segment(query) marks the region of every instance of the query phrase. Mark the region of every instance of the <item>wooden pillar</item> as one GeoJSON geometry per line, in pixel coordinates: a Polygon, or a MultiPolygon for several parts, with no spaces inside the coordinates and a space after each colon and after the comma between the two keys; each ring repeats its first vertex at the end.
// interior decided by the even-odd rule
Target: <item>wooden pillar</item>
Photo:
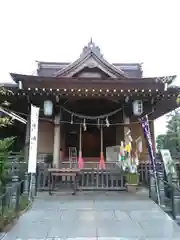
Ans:
{"type": "Polygon", "coordinates": [[[61,128],[60,121],[60,114],[59,114],[55,116],[54,121],[54,138],[53,153],[53,166],[57,168],[59,168],[60,164],[60,150],[61,146],[60,148],[61,137],[60,132],[61,128]]]}

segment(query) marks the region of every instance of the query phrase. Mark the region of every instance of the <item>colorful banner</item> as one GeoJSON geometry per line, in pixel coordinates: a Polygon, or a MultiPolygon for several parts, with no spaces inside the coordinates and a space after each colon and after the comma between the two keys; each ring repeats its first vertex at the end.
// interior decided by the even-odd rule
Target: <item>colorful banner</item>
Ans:
{"type": "Polygon", "coordinates": [[[141,124],[144,134],[144,136],[147,142],[147,144],[150,160],[152,165],[155,167],[155,163],[154,154],[152,141],[151,136],[149,124],[148,120],[148,116],[146,114],[146,116],[140,119],[141,124]]]}
{"type": "Polygon", "coordinates": [[[152,141],[151,136],[149,124],[148,120],[148,116],[146,114],[146,116],[140,119],[141,124],[144,134],[145,140],[146,138],[148,150],[151,163],[151,165],[155,181],[157,195],[157,199],[159,205],[160,203],[160,195],[159,182],[158,178],[157,167],[155,158],[154,154],[152,141]]]}
{"type": "Polygon", "coordinates": [[[37,155],[37,146],[38,130],[39,112],[39,108],[35,106],[31,105],[31,115],[30,132],[30,137],[29,154],[28,169],[28,173],[36,173],[37,155]]]}

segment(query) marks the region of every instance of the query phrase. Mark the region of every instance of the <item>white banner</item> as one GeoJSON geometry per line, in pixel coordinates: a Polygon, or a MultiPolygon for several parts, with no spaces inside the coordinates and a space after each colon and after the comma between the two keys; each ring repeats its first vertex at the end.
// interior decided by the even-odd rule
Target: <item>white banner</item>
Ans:
{"type": "Polygon", "coordinates": [[[31,105],[31,115],[30,132],[30,137],[29,154],[28,169],[28,173],[36,173],[37,155],[37,150],[38,128],[39,112],[39,108],[35,106],[31,105]]]}

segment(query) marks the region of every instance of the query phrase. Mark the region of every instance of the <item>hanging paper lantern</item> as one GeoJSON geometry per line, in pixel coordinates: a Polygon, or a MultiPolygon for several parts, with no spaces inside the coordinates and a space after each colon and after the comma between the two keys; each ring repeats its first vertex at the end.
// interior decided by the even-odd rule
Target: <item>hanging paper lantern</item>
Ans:
{"type": "Polygon", "coordinates": [[[53,112],[53,105],[52,101],[48,100],[47,100],[45,101],[44,102],[44,115],[47,116],[52,116],[53,112]]]}
{"type": "Polygon", "coordinates": [[[134,115],[139,116],[143,113],[143,104],[142,100],[135,100],[133,103],[133,111],[134,115]]]}

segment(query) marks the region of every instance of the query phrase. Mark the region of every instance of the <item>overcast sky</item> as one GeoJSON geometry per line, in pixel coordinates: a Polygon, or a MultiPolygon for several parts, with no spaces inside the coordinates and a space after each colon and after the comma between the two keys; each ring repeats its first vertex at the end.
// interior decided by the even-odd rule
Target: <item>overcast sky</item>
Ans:
{"type": "MultiPolygon", "coordinates": [[[[0,2],[0,56],[1,82],[11,81],[8,72],[29,73],[35,73],[36,67],[35,60],[44,61],[71,61],[76,60],[82,50],[83,46],[87,44],[91,37],[96,44],[99,45],[104,56],[109,62],[143,62],[144,76],[158,76],[171,75],[180,73],[180,13],[179,15],[180,4],[180,0],[103,0],[48,0],[5,0],[0,2]]],[[[160,133],[165,131],[165,117],[156,121],[156,134],[160,133]]],[[[177,77],[176,84],[180,85],[180,81],[177,77]]]]}

